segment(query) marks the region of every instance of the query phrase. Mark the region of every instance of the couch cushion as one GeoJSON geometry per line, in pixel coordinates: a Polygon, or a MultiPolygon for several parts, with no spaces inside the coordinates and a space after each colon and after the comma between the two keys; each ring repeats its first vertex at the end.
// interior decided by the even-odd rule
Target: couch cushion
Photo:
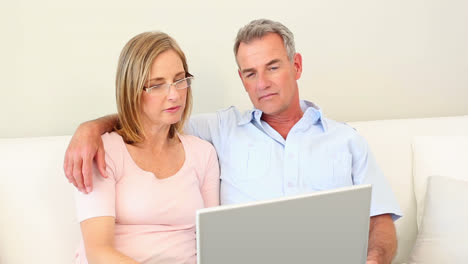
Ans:
{"type": "Polygon", "coordinates": [[[416,213],[416,205],[413,184],[412,149],[412,144],[414,136],[442,136],[453,135],[464,136],[468,135],[468,116],[458,116],[454,117],[426,118],[391,120],[384,120],[357,122],[349,123],[352,127],[356,128],[358,132],[366,138],[377,161],[389,181],[396,196],[403,212],[403,217],[395,222],[398,239],[398,251],[394,263],[400,263],[406,261],[410,254],[417,236],[416,213]]]}
{"type": "MultiPolygon", "coordinates": [[[[464,181],[446,177],[436,176],[430,176],[428,180],[425,202],[425,208],[420,228],[413,252],[410,258],[410,263],[425,263],[429,264],[452,263],[468,263],[468,210],[465,209],[468,202],[468,181],[464,181]]],[[[465,169],[465,172],[457,178],[468,178],[468,173],[465,169]]]]}
{"type": "Polygon", "coordinates": [[[417,221],[418,227],[420,227],[422,218],[424,211],[424,202],[427,180],[430,175],[443,175],[468,180],[468,174],[461,174],[467,171],[468,161],[468,136],[420,136],[413,139],[413,166],[414,188],[417,205],[417,221]]]}
{"type": "Polygon", "coordinates": [[[72,187],[65,178],[62,167],[64,152],[68,144],[69,136],[57,137],[0,139],[0,231],[0,263],[33,263],[37,264],[62,263],[71,263],[74,257],[74,250],[78,246],[79,236],[79,226],[76,220],[75,206],[72,187]]]}

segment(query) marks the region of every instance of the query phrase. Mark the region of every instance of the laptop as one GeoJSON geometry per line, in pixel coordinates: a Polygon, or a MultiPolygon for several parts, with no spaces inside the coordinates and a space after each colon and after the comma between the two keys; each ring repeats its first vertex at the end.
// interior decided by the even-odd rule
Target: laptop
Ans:
{"type": "Polygon", "coordinates": [[[371,190],[371,185],[357,185],[336,189],[316,192],[308,194],[263,201],[201,209],[197,211],[196,222],[198,264],[260,264],[264,263],[273,264],[298,263],[343,264],[366,264],[370,212],[371,190]]]}

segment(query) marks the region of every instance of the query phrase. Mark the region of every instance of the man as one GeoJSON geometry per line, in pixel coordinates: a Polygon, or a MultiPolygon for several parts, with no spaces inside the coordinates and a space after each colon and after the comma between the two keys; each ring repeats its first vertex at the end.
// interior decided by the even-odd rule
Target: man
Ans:
{"type": "MultiPolygon", "coordinates": [[[[295,52],[293,34],[283,25],[277,22],[262,19],[252,21],[238,32],[234,49],[240,78],[254,106],[253,110],[241,113],[234,107],[213,113],[192,118],[187,128],[187,132],[212,142],[217,151],[221,169],[221,204],[227,204],[258,200],[359,184],[373,184],[369,238],[368,263],[390,263],[396,251],[396,237],[393,221],[399,218],[401,213],[389,186],[374,159],[365,140],[348,126],[323,117],[321,110],[312,103],[299,100],[297,80],[302,76],[302,56],[295,52]]],[[[105,175],[104,157],[100,135],[106,131],[111,130],[116,121],[116,117],[109,117],[82,124],[74,136],[67,151],[64,166],[68,179],[83,192],[91,192],[92,184],[91,168],[94,155],[101,174],[105,175]]]]}

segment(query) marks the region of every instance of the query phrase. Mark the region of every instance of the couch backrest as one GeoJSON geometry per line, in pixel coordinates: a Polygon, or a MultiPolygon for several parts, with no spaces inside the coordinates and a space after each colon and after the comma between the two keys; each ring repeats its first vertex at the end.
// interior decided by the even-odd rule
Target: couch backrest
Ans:
{"type": "Polygon", "coordinates": [[[376,121],[354,122],[349,124],[367,139],[372,151],[376,157],[377,161],[390,183],[403,211],[404,217],[396,221],[396,225],[398,238],[398,252],[394,262],[399,263],[406,260],[410,253],[417,235],[416,214],[416,205],[413,187],[412,164],[412,141],[414,136],[435,136],[458,135],[468,135],[468,116],[459,116],[457,117],[427,118],[421,119],[383,120],[376,121]]]}
{"type": "MultiPolygon", "coordinates": [[[[70,136],[57,137],[30,138],[18,139],[0,139],[0,263],[34,263],[38,264],[53,263],[71,263],[74,251],[78,244],[79,230],[76,220],[72,186],[65,179],[62,167],[63,156],[70,136]]],[[[367,139],[378,162],[389,181],[405,216],[396,222],[399,244],[397,257],[394,262],[398,263],[406,259],[412,248],[417,233],[416,220],[416,207],[413,189],[412,166],[412,137],[420,135],[468,135],[468,116],[454,117],[354,122],[349,124],[367,139]]]]}

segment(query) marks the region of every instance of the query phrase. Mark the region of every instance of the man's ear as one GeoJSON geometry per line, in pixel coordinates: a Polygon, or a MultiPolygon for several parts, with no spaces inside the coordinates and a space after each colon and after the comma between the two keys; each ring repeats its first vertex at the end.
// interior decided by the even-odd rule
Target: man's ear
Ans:
{"type": "Polygon", "coordinates": [[[293,62],[296,73],[295,76],[297,81],[301,76],[302,72],[302,57],[300,53],[296,53],[294,56],[293,62]]]}
{"type": "Polygon", "coordinates": [[[243,82],[243,79],[240,69],[238,69],[238,74],[242,82],[243,82]]]}

